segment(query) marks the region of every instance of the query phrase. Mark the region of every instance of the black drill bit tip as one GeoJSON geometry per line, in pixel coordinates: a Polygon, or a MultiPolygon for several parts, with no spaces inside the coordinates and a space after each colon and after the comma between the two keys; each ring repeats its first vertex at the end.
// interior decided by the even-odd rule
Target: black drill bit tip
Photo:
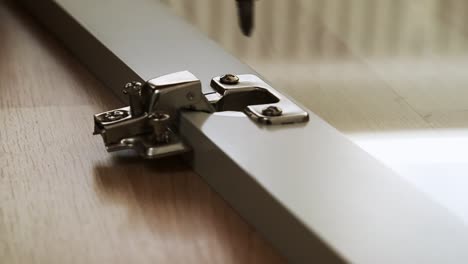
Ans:
{"type": "Polygon", "coordinates": [[[254,0],[237,0],[237,7],[238,11],[239,23],[241,30],[245,36],[249,36],[251,35],[254,24],[254,0]]]}

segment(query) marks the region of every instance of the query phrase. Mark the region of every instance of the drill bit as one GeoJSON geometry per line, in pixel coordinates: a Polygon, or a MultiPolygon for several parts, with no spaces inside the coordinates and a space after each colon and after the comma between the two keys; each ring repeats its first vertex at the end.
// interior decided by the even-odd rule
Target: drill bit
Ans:
{"type": "Polygon", "coordinates": [[[251,33],[254,25],[254,1],[256,0],[236,0],[237,4],[239,23],[241,30],[245,36],[250,36],[251,33]]]}

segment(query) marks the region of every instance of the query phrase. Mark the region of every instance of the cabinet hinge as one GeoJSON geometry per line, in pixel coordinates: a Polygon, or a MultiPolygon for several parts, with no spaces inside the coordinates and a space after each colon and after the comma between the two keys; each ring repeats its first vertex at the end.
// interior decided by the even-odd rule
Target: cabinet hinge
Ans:
{"type": "Polygon", "coordinates": [[[202,94],[201,81],[188,71],[184,71],[166,75],[152,79],[143,84],[138,82],[132,82],[125,85],[123,92],[129,96],[129,106],[104,112],[94,115],[95,128],[93,133],[102,135],[106,149],[110,152],[128,149],[132,149],[145,158],[156,158],[183,153],[191,149],[183,141],[178,133],[179,116],[181,111],[200,111],[211,113],[225,111],[239,111],[244,113],[253,120],[261,125],[279,125],[306,122],[310,119],[308,113],[253,74],[237,75],[228,74],[211,79],[211,86],[216,92],[206,94],[202,94]]]}

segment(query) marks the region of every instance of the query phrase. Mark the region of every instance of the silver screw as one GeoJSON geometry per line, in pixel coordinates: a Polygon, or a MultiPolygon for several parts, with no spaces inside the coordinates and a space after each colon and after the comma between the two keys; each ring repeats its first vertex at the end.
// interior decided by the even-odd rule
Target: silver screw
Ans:
{"type": "Polygon", "coordinates": [[[122,92],[129,95],[129,100],[131,112],[132,116],[135,117],[141,116],[145,112],[143,99],[142,96],[142,83],[135,81],[126,84],[122,92]]]}
{"type": "Polygon", "coordinates": [[[102,121],[107,122],[111,122],[116,121],[128,116],[128,112],[120,110],[113,110],[115,111],[108,112],[104,114],[103,119],[102,121]]]}
{"type": "Polygon", "coordinates": [[[233,74],[226,74],[220,78],[220,82],[224,84],[233,85],[238,83],[239,81],[239,77],[233,74]]]}
{"type": "Polygon", "coordinates": [[[281,116],[282,114],[282,109],[276,106],[268,106],[262,110],[262,114],[266,116],[272,117],[275,116],[281,116]]]}
{"type": "Polygon", "coordinates": [[[142,83],[135,81],[131,82],[130,82],[125,85],[123,91],[121,91],[125,94],[129,94],[133,95],[140,94],[142,85],[142,83]]]}

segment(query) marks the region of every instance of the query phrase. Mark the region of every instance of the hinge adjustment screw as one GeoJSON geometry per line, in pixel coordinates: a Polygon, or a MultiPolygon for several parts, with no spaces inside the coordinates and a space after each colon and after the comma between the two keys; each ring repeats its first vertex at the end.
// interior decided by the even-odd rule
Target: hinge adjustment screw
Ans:
{"type": "Polygon", "coordinates": [[[125,85],[123,90],[121,91],[125,94],[140,94],[142,85],[142,83],[135,81],[131,82],[130,82],[125,85]]]}
{"type": "Polygon", "coordinates": [[[114,111],[106,113],[102,118],[104,122],[111,122],[119,120],[128,116],[128,112],[121,110],[114,110],[114,111]]]}
{"type": "Polygon", "coordinates": [[[275,116],[281,116],[282,114],[282,109],[276,106],[268,106],[262,110],[262,114],[266,116],[272,117],[275,116]]]}
{"type": "Polygon", "coordinates": [[[233,85],[238,83],[239,81],[239,77],[233,74],[226,74],[220,78],[220,82],[224,84],[233,85]]]}
{"type": "Polygon", "coordinates": [[[135,117],[141,116],[145,111],[144,108],[144,104],[142,96],[142,88],[143,84],[139,82],[135,81],[126,84],[122,92],[127,95],[129,95],[129,100],[131,111],[132,116],[135,117]]]}

